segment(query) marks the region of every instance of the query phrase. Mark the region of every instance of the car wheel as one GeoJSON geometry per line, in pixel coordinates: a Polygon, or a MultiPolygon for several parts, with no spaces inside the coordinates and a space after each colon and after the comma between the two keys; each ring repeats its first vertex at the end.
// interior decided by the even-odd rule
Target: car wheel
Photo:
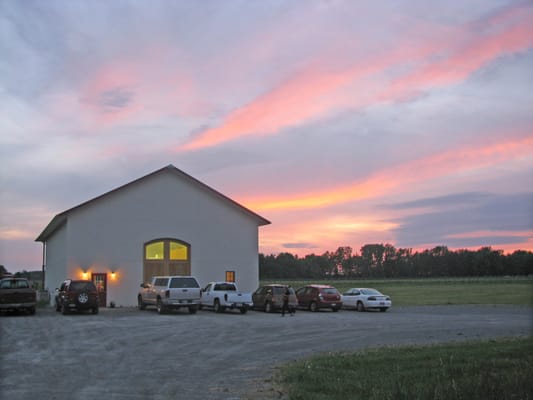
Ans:
{"type": "Polygon", "coordinates": [[[310,303],[309,310],[313,312],[317,312],[318,310],[318,308],[316,302],[314,302],[314,301],[310,303]]]}
{"type": "Polygon", "coordinates": [[[158,298],[157,301],[156,307],[158,314],[164,314],[165,310],[165,308],[160,298],[158,298]]]}
{"type": "Polygon", "coordinates": [[[386,312],[387,310],[387,308],[386,307],[382,307],[381,309],[380,307],[380,312],[386,312]]]}
{"type": "Polygon", "coordinates": [[[63,315],[67,315],[69,312],[69,310],[67,306],[63,304],[61,308],[61,311],[63,315]]]}
{"type": "Polygon", "coordinates": [[[192,314],[196,314],[198,310],[198,306],[192,306],[190,307],[189,308],[189,313],[192,314]]]}
{"type": "Polygon", "coordinates": [[[139,295],[138,298],[138,309],[141,310],[145,310],[146,306],[142,299],[142,296],[139,295]]]}
{"type": "Polygon", "coordinates": [[[248,310],[249,309],[245,306],[244,306],[240,308],[240,313],[242,314],[246,314],[248,310]]]}
{"type": "Polygon", "coordinates": [[[264,307],[266,313],[272,313],[273,311],[272,303],[270,302],[266,302],[265,307],[265,309],[264,307]]]}
{"type": "Polygon", "coordinates": [[[365,308],[362,302],[358,302],[357,305],[357,311],[360,312],[366,311],[365,310],[365,308]]]}
{"type": "Polygon", "coordinates": [[[92,314],[98,314],[99,310],[98,306],[94,307],[92,309],[92,314]]]}
{"type": "Polygon", "coordinates": [[[214,309],[215,313],[221,313],[225,310],[224,309],[220,304],[219,300],[217,299],[215,299],[214,305],[214,309]]]}

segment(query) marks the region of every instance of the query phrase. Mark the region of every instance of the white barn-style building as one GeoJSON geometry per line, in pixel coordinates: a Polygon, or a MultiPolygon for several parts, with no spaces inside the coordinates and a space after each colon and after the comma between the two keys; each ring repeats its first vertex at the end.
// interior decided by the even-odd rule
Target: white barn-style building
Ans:
{"type": "Polygon", "coordinates": [[[108,306],[112,302],[117,306],[136,306],[139,285],[157,275],[194,275],[201,285],[214,280],[235,281],[243,292],[256,290],[259,282],[258,259],[258,228],[271,222],[169,164],[163,168],[56,215],[35,240],[43,243],[43,262],[45,273],[45,287],[52,293],[66,279],[92,279],[100,291],[100,306],[108,306]]]}

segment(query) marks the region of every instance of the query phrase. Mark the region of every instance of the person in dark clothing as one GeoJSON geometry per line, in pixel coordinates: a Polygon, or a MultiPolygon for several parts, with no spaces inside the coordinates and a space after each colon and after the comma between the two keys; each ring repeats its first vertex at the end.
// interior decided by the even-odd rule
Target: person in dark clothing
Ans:
{"type": "Polygon", "coordinates": [[[282,301],[283,301],[282,306],[282,317],[284,317],[286,311],[290,313],[291,317],[293,314],[293,310],[289,308],[289,304],[290,292],[289,287],[287,287],[285,293],[283,294],[282,301]]]}

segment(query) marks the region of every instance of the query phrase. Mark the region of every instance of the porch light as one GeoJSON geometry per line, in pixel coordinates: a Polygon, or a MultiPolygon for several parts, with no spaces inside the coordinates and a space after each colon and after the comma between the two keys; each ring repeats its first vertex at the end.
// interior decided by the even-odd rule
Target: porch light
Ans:
{"type": "Polygon", "coordinates": [[[115,280],[116,278],[116,273],[115,271],[111,271],[111,279],[115,280]]]}

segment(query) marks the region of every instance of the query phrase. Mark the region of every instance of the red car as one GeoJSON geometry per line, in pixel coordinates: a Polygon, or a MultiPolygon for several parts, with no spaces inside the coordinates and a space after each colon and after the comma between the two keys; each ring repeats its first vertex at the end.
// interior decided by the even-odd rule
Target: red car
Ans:
{"type": "Polygon", "coordinates": [[[339,291],[335,287],[327,285],[307,285],[297,290],[296,294],[298,301],[298,306],[301,308],[305,308],[311,311],[317,311],[322,308],[329,308],[336,313],[342,306],[341,295],[339,291]]]}

